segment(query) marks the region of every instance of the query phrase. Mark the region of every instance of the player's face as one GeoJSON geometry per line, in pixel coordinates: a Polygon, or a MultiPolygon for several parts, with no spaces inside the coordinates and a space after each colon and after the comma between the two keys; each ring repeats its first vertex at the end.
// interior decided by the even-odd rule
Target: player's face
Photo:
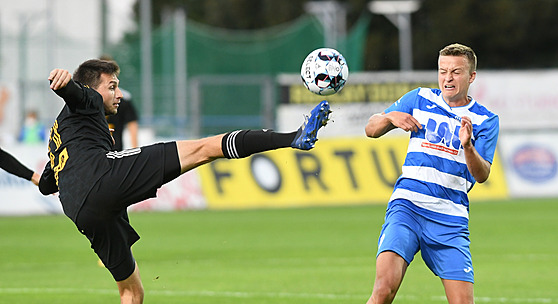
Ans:
{"type": "Polygon", "coordinates": [[[99,87],[95,90],[102,95],[106,115],[115,115],[118,109],[120,101],[123,95],[119,87],[118,88],[119,81],[116,75],[105,74],[101,74],[101,81],[99,87]]]}
{"type": "Polygon", "coordinates": [[[464,106],[469,102],[467,94],[470,85],[474,80],[476,75],[475,71],[471,72],[469,62],[465,56],[439,56],[438,65],[438,77],[439,87],[442,92],[442,95],[445,101],[451,106],[464,106]]]}

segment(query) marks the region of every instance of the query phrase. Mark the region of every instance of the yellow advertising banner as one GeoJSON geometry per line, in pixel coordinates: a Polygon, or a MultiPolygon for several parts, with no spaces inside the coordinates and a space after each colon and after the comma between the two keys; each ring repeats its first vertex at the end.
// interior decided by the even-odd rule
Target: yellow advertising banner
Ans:
{"type": "MultiPolygon", "coordinates": [[[[323,139],[318,141],[315,148],[310,151],[303,151],[291,149],[284,149],[258,154],[241,160],[218,160],[197,169],[201,177],[203,193],[210,209],[250,208],[356,204],[386,203],[392,193],[394,184],[400,174],[406,153],[408,138],[404,136],[369,139],[365,137],[351,138],[323,139]]],[[[506,198],[508,194],[501,165],[496,158],[489,181],[483,185],[476,185],[471,194],[471,199],[487,199],[506,198]]]]}

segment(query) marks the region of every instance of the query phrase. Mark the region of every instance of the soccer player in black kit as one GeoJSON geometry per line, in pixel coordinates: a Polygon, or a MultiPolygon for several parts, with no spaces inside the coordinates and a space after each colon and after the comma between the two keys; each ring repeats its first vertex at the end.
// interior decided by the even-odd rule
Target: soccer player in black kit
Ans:
{"type": "Polygon", "coordinates": [[[158,188],[187,171],[219,158],[243,158],[255,153],[286,147],[308,150],[314,147],[318,130],[327,123],[330,111],[327,101],[323,101],[315,107],[299,129],[291,133],[277,133],[270,130],[241,130],[200,139],[168,142],[120,151],[113,151],[113,141],[105,115],[116,115],[122,94],[118,86],[119,66],[113,61],[93,59],[81,64],[72,76],[67,70],[55,69],[49,74],[50,88],[65,101],[65,105],[56,119],[50,133],[48,152],[50,161],[45,167],[39,185],[40,192],[45,195],[58,192],[64,212],[75,224],[78,230],[88,238],[93,249],[115,279],[120,295],[121,303],[143,303],[144,292],[137,264],[131,252],[131,247],[140,237],[128,222],[127,206],[155,196],[158,188]]]}

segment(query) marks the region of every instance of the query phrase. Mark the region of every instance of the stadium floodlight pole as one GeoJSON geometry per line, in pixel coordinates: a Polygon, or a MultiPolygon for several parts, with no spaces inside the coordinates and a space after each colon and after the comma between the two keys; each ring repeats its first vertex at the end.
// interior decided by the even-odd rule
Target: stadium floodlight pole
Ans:
{"type": "Polygon", "coordinates": [[[322,25],[323,29],[325,47],[328,47],[336,49],[339,47],[339,39],[345,36],[346,32],[346,7],[336,1],[312,1],[305,4],[305,10],[310,13],[316,16],[322,25]]]}
{"type": "Polygon", "coordinates": [[[101,51],[103,54],[107,52],[108,40],[107,35],[108,37],[108,22],[107,18],[108,12],[108,6],[107,1],[109,0],[102,0],[100,1],[101,9],[101,36],[100,34],[101,51]]]}
{"type": "Polygon", "coordinates": [[[45,18],[50,31],[47,31],[46,47],[46,51],[44,52],[46,63],[48,67],[52,67],[54,60],[54,54],[57,32],[54,25],[55,21],[53,17],[53,9],[54,5],[52,5],[55,0],[49,0],[45,10],[33,12],[25,12],[19,13],[19,32],[17,36],[18,43],[17,47],[18,51],[18,71],[17,82],[19,97],[19,102],[17,106],[16,121],[19,121],[19,127],[23,127],[25,114],[29,101],[28,97],[29,87],[28,83],[30,79],[28,71],[30,59],[29,54],[31,44],[29,40],[31,39],[30,32],[33,26],[35,26],[45,18]]]}
{"type": "Polygon", "coordinates": [[[187,52],[186,37],[187,19],[186,10],[183,8],[179,8],[174,11],[173,15],[174,35],[175,35],[174,40],[175,81],[175,89],[176,111],[175,116],[177,120],[176,127],[178,135],[183,135],[184,130],[186,130],[185,125],[187,114],[187,85],[188,87],[187,78],[187,52]]]}
{"type": "Polygon", "coordinates": [[[149,124],[153,123],[153,72],[152,63],[153,59],[151,31],[151,0],[140,0],[140,7],[141,51],[141,69],[142,97],[141,95],[142,103],[142,118],[146,118],[149,124]]]}
{"type": "Polygon", "coordinates": [[[46,59],[47,67],[51,67],[54,66],[55,55],[57,34],[56,30],[55,21],[54,11],[55,5],[55,0],[49,0],[45,9],[45,13],[47,25],[49,29],[47,32],[48,36],[46,40],[46,59]]]}
{"type": "MultiPolygon", "coordinates": [[[[27,74],[29,56],[28,54],[29,46],[28,42],[29,36],[29,23],[32,19],[24,13],[19,13],[19,23],[18,48],[19,57],[18,66],[18,85],[20,101],[18,105],[18,111],[17,115],[23,120],[25,116],[25,109],[27,98],[27,94],[28,72],[27,74]]],[[[23,122],[21,122],[19,127],[23,126],[23,122]]]]}
{"type": "Polygon", "coordinates": [[[421,4],[419,0],[376,0],[368,3],[368,8],[372,13],[384,15],[389,20],[398,28],[399,32],[400,71],[408,71],[412,70],[413,63],[412,62],[412,46],[411,23],[411,14],[419,9],[421,4]]]}

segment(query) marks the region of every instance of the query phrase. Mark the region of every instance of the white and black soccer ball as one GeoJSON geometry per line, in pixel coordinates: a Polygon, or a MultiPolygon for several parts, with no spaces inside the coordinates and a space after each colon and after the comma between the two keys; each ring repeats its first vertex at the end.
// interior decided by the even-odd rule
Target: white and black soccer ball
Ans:
{"type": "Polygon", "coordinates": [[[301,77],[304,84],[310,92],[320,95],[331,95],[336,93],[343,88],[348,78],[349,72],[347,63],[342,54],[336,50],[331,48],[320,48],[311,52],[304,61],[301,68],[301,77]]]}

